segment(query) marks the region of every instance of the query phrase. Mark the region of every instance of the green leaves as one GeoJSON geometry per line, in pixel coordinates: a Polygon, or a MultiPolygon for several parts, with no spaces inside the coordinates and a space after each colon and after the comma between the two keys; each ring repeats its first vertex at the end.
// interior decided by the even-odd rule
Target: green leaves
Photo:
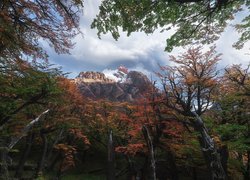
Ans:
{"type": "MultiPolygon", "coordinates": [[[[222,6],[217,3],[211,6],[210,1],[203,1],[190,3],[186,2],[179,3],[176,1],[170,1],[160,0],[156,1],[146,0],[141,1],[133,0],[128,1],[116,0],[104,0],[100,7],[100,11],[90,27],[98,29],[98,36],[110,32],[116,41],[119,37],[119,30],[126,31],[128,36],[133,32],[142,31],[148,34],[152,33],[159,28],[163,31],[169,30],[168,26],[176,29],[176,33],[166,40],[166,51],[171,51],[176,46],[182,46],[194,43],[210,44],[217,40],[227,25],[234,17],[237,12],[241,11],[241,7],[245,6],[249,7],[249,2],[245,0],[230,0],[222,6]]],[[[237,29],[242,31],[242,35],[236,47],[241,48],[246,41],[250,39],[248,17],[243,20],[242,24],[237,26],[237,29]]]]}
{"type": "MultiPolygon", "coordinates": [[[[250,15],[249,15],[243,19],[242,24],[239,24],[235,25],[236,30],[241,34],[240,38],[239,39],[234,45],[234,46],[236,49],[240,49],[243,48],[244,44],[245,43],[250,40],[250,15]]],[[[250,7],[247,9],[250,10],[250,7]]]]}
{"type": "Polygon", "coordinates": [[[220,134],[222,140],[225,141],[231,140],[233,141],[237,141],[241,138],[247,135],[246,133],[247,129],[247,126],[243,125],[241,125],[234,123],[236,124],[228,124],[220,125],[216,128],[218,133],[220,134]]]}
{"type": "Polygon", "coordinates": [[[49,99],[51,100],[57,96],[54,96],[60,92],[56,82],[56,77],[60,75],[60,71],[55,68],[54,69],[50,69],[48,64],[30,63],[24,61],[20,60],[9,61],[5,60],[0,61],[0,82],[1,86],[0,93],[0,121],[2,125],[8,121],[12,116],[16,116],[20,111],[23,111],[33,104],[32,111],[36,112],[40,108],[49,103],[49,99]],[[33,105],[36,104],[36,106],[33,105]]]}

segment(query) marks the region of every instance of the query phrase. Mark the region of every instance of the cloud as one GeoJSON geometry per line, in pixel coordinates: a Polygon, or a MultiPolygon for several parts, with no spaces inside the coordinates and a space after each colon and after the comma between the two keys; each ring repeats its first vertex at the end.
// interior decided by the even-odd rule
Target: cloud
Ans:
{"type": "MultiPolygon", "coordinates": [[[[141,72],[147,76],[148,78],[152,78],[150,77],[154,76],[154,72],[150,71],[145,68],[143,64],[136,64],[138,65],[131,67],[133,68],[128,68],[128,71],[136,71],[141,72]]],[[[120,79],[121,78],[117,78],[114,74],[118,72],[118,69],[117,68],[113,69],[112,69],[108,68],[110,69],[105,69],[101,72],[105,74],[105,76],[116,81],[117,83],[120,79]]]]}
{"type": "Polygon", "coordinates": [[[135,67],[130,69],[130,71],[137,71],[141,72],[147,76],[149,78],[152,76],[154,76],[154,72],[147,69],[145,67],[143,64],[137,64],[135,67]]]}
{"type": "MultiPolygon", "coordinates": [[[[151,35],[147,35],[142,32],[136,32],[127,37],[125,32],[121,32],[121,36],[116,42],[110,34],[104,35],[101,38],[103,39],[98,39],[96,29],[91,29],[90,25],[98,11],[99,6],[101,1],[99,0],[94,1],[90,0],[86,0],[82,18],[81,17],[80,27],[84,35],[79,35],[74,39],[75,45],[74,49],[71,50],[71,55],[58,55],[49,47],[46,48],[53,63],[61,65],[65,71],[73,73],[69,76],[74,77],[81,71],[102,71],[106,69],[115,69],[121,64],[126,66],[130,69],[139,70],[149,75],[152,72],[158,70],[158,64],[163,65],[170,64],[169,60],[169,54],[177,55],[186,50],[183,48],[175,48],[173,52],[170,53],[164,52],[167,37],[168,37],[174,32],[170,31],[162,33],[156,31],[151,35]]],[[[245,54],[249,52],[250,44],[246,44],[245,48],[239,51],[232,48],[232,44],[237,40],[238,36],[232,28],[227,28],[217,43],[217,49],[219,53],[223,53],[222,60],[220,64],[221,67],[234,63],[241,63],[245,64],[249,62],[249,57],[245,54]]]]}
{"type": "Polygon", "coordinates": [[[232,47],[232,45],[236,42],[237,42],[240,37],[240,34],[236,32],[235,28],[231,25],[234,24],[236,24],[241,22],[248,12],[248,11],[244,10],[246,11],[239,12],[234,20],[225,30],[222,34],[220,38],[217,42],[217,51],[222,53],[222,59],[220,63],[220,66],[224,66],[224,67],[231,64],[242,64],[246,66],[246,65],[250,63],[250,58],[249,54],[250,48],[250,41],[249,41],[246,43],[245,43],[243,48],[239,50],[232,47]]]}
{"type": "Polygon", "coordinates": [[[232,47],[232,44],[238,40],[239,36],[237,33],[232,33],[234,32],[231,27],[223,33],[221,37],[217,43],[217,51],[222,53],[222,59],[220,63],[221,66],[226,66],[232,64],[237,64],[242,63],[240,64],[246,65],[250,63],[250,58],[249,54],[250,46],[250,42],[245,43],[244,47],[242,49],[238,50],[232,47]]]}
{"type": "Polygon", "coordinates": [[[120,81],[118,80],[120,79],[115,76],[114,75],[117,71],[117,69],[113,70],[114,69],[104,69],[102,72],[104,73],[106,77],[113,80],[117,82],[120,81]]]}

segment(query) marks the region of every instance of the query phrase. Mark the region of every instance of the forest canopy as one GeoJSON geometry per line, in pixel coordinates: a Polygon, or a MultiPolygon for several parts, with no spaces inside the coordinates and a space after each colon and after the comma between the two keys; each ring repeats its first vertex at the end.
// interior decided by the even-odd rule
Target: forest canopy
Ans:
{"type": "MultiPolygon", "coordinates": [[[[82,72],[74,79],[67,78],[62,70],[49,63],[48,55],[40,42],[44,40],[58,53],[69,53],[69,49],[73,47],[72,38],[80,33],[79,20],[83,4],[83,0],[31,0],[2,0],[0,6],[0,179],[65,179],[104,179],[129,179],[155,180],[202,179],[207,180],[250,179],[250,66],[231,65],[219,71],[217,67],[222,57],[212,45],[206,52],[202,46],[191,46],[186,52],[173,55],[168,58],[172,64],[161,65],[159,71],[154,73],[159,79],[161,89],[142,72],[133,71],[121,65],[113,74],[118,81],[106,77],[104,73],[96,72],[82,72]]],[[[240,11],[246,12],[250,7],[250,0],[107,0],[103,0],[99,12],[92,25],[99,30],[99,35],[111,32],[114,38],[118,40],[120,27],[129,34],[136,31],[143,31],[148,34],[159,28],[163,31],[177,30],[168,40],[166,50],[171,51],[173,47],[197,43],[209,44],[215,42],[226,27],[240,11]]],[[[242,34],[235,47],[240,49],[250,38],[250,16],[245,12],[243,21],[234,27],[242,34]]]]}
{"type": "Polygon", "coordinates": [[[79,16],[83,7],[83,0],[75,0],[65,1],[59,0],[47,1],[41,0],[29,1],[25,0],[17,1],[0,1],[0,58],[14,58],[22,56],[45,59],[47,58],[47,54],[41,46],[41,40],[47,41],[52,48],[58,53],[68,53],[69,49],[73,47],[72,38],[80,33],[79,24],[79,16]]]}
{"type": "Polygon", "coordinates": [[[170,51],[177,46],[182,46],[194,43],[210,44],[215,42],[228,25],[235,17],[238,12],[245,11],[243,20],[238,24],[234,24],[234,29],[240,33],[240,37],[237,42],[235,42],[234,47],[238,48],[242,48],[246,42],[250,39],[250,13],[249,15],[250,4],[250,0],[168,0],[131,0],[127,1],[119,0],[104,0],[101,5],[99,14],[97,15],[92,24],[92,28],[98,28],[98,36],[110,32],[116,41],[119,37],[120,30],[127,32],[128,37],[132,32],[141,31],[147,34],[153,33],[155,30],[159,29],[163,32],[171,29],[175,30],[174,34],[166,40],[166,49],[164,50],[170,51]]]}

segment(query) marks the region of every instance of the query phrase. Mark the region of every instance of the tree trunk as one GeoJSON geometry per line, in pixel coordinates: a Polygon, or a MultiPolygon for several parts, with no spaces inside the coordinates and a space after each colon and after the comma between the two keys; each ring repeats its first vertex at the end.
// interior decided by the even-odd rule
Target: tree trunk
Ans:
{"type": "Polygon", "coordinates": [[[142,131],[147,144],[149,153],[150,154],[151,168],[151,172],[152,170],[151,177],[152,175],[151,179],[156,180],[156,173],[155,158],[153,143],[147,127],[145,125],[142,127],[142,131]]]}
{"type": "Polygon", "coordinates": [[[115,180],[115,172],[114,157],[114,151],[113,138],[112,129],[109,134],[108,145],[108,159],[107,180],[115,180]]]}
{"type": "Polygon", "coordinates": [[[194,112],[195,118],[195,130],[199,132],[200,133],[199,140],[202,151],[209,170],[210,170],[212,180],[225,180],[226,178],[226,174],[224,170],[222,165],[222,161],[219,152],[218,154],[218,150],[213,140],[209,135],[207,130],[201,117],[200,117],[195,113],[194,112]]]}
{"type": "Polygon", "coordinates": [[[42,175],[45,161],[46,156],[47,152],[48,146],[47,138],[44,132],[43,131],[42,129],[40,132],[41,140],[42,138],[43,149],[42,154],[39,160],[36,171],[34,177],[35,178],[36,178],[42,175]]]}
{"type": "Polygon", "coordinates": [[[220,152],[222,166],[224,170],[226,177],[227,180],[228,178],[228,169],[227,165],[229,156],[228,148],[227,145],[223,145],[223,146],[219,148],[219,154],[220,152]]]}
{"type": "Polygon", "coordinates": [[[27,134],[34,125],[40,121],[41,121],[42,117],[44,117],[44,115],[46,115],[49,111],[49,109],[47,110],[42,113],[36,118],[33,120],[23,128],[21,134],[18,136],[10,138],[12,139],[9,145],[8,146],[9,149],[12,149],[18,142],[23,137],[27,134]]]}
{"type": "Polygon", "coordinates": [[[15,178],[21,178],[22,176],[23,168],[26,161],[30,152],[33,140],[34,140],[34,136],[35,134],[33,133],[31,134],[29,134],[26,138],[26,143],[25,148],[21,157],[18,164],[15,175],[15,178]]]}

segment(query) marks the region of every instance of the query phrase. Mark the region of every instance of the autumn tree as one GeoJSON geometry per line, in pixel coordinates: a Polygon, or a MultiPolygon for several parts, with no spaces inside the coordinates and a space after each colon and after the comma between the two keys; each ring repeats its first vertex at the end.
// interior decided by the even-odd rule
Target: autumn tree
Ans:
{"type": "MultiPolygon", "coordinates": [[[[33,162],[37,162],[30,174],[33,174],[32,178],[42,177],[47,171],[53,170],[57,172],[57,177],[59,177],[69,169],[73,168],[75,166],[76,158],[78,153],[83,153],[87,150],[90,143],[85,133],[87,127],[83,127],[86,122],[83,118],[85,113],[85,101],[75,84],[75,83],[65,77],[55,69],[44,68],[43,70],[37,69],[25,61],[26,68],[34,68],[31,74],[27,73],[30,72],[26,69],[27,77],[23,76],[23,72],[16,69],[15,73],[20,73],[20,76],[15,77],[13,83],[16,83],[20,81],[24,84],[17,84],[19,89],[14,89],[16,94],[11,94],[13,89],[7,86],[8,83],[4,84],[5,90],[3,94],[6,101],[8,100],[13,104],[13,108],[18,107],[28,99],[34,95],[40,92],[40,82],[45,87],[50,86],[44,91],[45,95],[40,97],[37,101],[33,101],[16,111],[8,106],[13,113],[9,116],[8,121],[3,124],[1,131],[1,153],[4,146],[8,146],[8,151],[15,148],[21,156],[13,157],[11,153],[7,153],[7,159],[10,158],[18,162],[16,166],[10,165],[11,167],[15,169],[15,178],[21,178],[25,177],[24,170],[27,165],[27,161],[31,159],[30,154],[37,153],[36,158],[32,157],[33,162]],[[42,114],[47,113],[40,118],[39,114],[45,109],[49,109],[42,114]],[[18,95],[18,99],[13,100],[11,95],[18,95]],[[20,89],[22,90],[26,90],[24,94],[19,94],[20,89]],[[28,81],[30,78],[34,78],[36,82],[28,81]],[[27,81],[21,81],[24,78],[28,78],[27,81]],[[34,76],[40,74],[39,78],[34,76]],[[39,146],[39,150],[35,149],[39,146]],[[23,87],[24,85],[28,87],[23,87]]],[[[1,105],[5,108],[6,102],[1,101],[1,105]]],[[[11,82],[9,78],[3,78],[2,80],[10,81],[11,82]]],[[[1,176],[6,179],[5,177],[12,178],[12,176],[1,176]]]]}
{"type": "MultiPolygon", "coordinates": [[[[177,169],[174,170],[173,163],[175,166],[175,160],[170,158],[170,153],[173,156],[174,149],[171,149],[179,140],[184,129],[182,124],[176,121],[170,117],[162,119],[162,121],[159,121],[151,103],[149,100],[143,99],[145,100],[138,100],[132,104],[128,103],[118,103],[103,101],[91,102],[95,104],[88,103],[88,110],[86,110],[86,117],[89,121],[87,126],[88,132],[87,134],[93,146],[98,146],[103,148],[108,147],[107,139],[109,139],[111,129],[113,133],[113,144],[118,157],[122,154],[126,162],[121,166],[115,168],[118,172],[118,177],[122,175],[123,168],[127,169],[128,173],[127,175],[129,179],[137,177],[149,177],[157,170],[150,167],[157,162],[157,157],[153,150],[157,149],[167,156],[166,162],[168,162],[171,170],[166,174],[156,174],[157,177],[163,176],[166,177],[178,177],[177,169]],[[157,129],[160,125],[162,131],[160,136],[157,129]],[[155,160],[151,158],[155,156],[155,160]],[[139,171],[143,173],[140,175],[139,171]]],[[[165,116],[167,113],[165,110],[165,116]]]]}
{"type": "MultiPolygon", "coordinates": [[[[59,172],[64,171],[74,165],[74,154],[78,149],[78,143],[85,148],[89,142],[83,131],[81,119],[84,109],[84,101],[75,84],[66,78],[60,70],[43,61],[40,63],[36,61],[31,64],[20,59],[13,61],[1,61],[0,80],[2,87],[0,91],[0,110],[1,114],[0,119],[1,127],[1,154],[6,148],[6,158],[9,156],[8,151],[14,148],[26,137],[26,141],[23,143],[24,147],[19,148],[20,154],[20,158],[16,170],[15,177],[21,178],[25,163],[29,158],[29,154],[32,153],[32,144],[41,147],[41,154],[37,160],[38,164],[34,173],[34,177],[42,175],[46,167],[51,164],[51,156],[55,154],[57,164],[59,155],[63,167],[59,172]],[[39,117],[46,112],[46,116],[39,117]],[[66,147],[63,151],[62,147],[66,147]],[[54,153],[56,148],[57,153],[54,153]]],[[[5,168],[6,172],[9,170],[5,168]]]]}
{"type": "Polygon", "coordinates": [[[156,74],[161,78],[165,93],[166,93],[166,99],[165,104],[169,107],[175,110],[179,113],[186,116],[192,116],[192,111],[194,111],[200,116],[206,111],[213,101],[212,97],[214,92],[216,91],[217,81],[217,77],[218,72],[216,69],[216,65],[219,60],[220,54],[216,54],[215,47],[211,47],[210,50],[205,53],[202,52],[202,47],[196,48],[191,48],[185,53],[177,57],[171,55],[169,60],[177,64],[174,66],[160,66],[162,72],[156,74]]]}
{"type": "MultiPolygon", "coordinates": [[[[22,151],[21,156],[16,173],[16,177],[21,177],[23,167],[27,159],[33,142],[35,138],[40,137],[42,149],[34,177],[36,177],[43,172],[44,166],[46,159],[49,141],[47,136],[61,130],[60,124],[53,114],[57,114],[59,110],[63,111],[62,105],[59,109],[55,108],[62,102],[63,97],[74,98],[59,87],[58,81],[60,81],[59,77],[63,75],[61,71],[56,68],[50,68],[50,66],[46,61],[39,63],[38,59],[47,59],[47,55],[41,45],[45,41],[58,53],[69,53],[69,49],[73,47],[71,39],[80,33],[79,26],[79,18],[83,5],[83,1],[74,0],[70,1],[63,1],[57,0],[49,2],[41,0],[31,1],[0,1],[0,47],[0,81],[1,85],[0,98],[0,112],[1,146],[7,154],[5,148],[10,142],[14,145],[18,142],[12,143],[13,139],[18,139],[18,141],[24,137],[27,139],[25,148],[22,151]],[[48,119],[46,115],[45,121],[41,121],[39,117],[42,111],[47,112],[45,108],[51,108],[48,119]],[[52,118],[54,118],[52,123],[47,121],[52,118]],[[32,64],[26,60],[33,60],[32,64]]],[[[64,111],[65,117],[71,116],[71,120],[78,119],[78,126],[75,121],[71,123],[78,127],[77,130],[72,130],[71,134],[76,134],[76,137],[80,137],[88,141],[79,129],[79,117],[74,115],[82,110],[74,111],[68,107],[68,111],[64,111]]],[[[67,152],[64,152],[63,158],[68,159],[72,163],[72,155],[66,156],[67,152]]],[[[7,172],[8,168],[3,167],[1,163],[1,169],[7,172]]],[[[70,121],[63,125],[69,127],[70,121]]],[[[75,104],[71,101],[67,101],[71,105],[75,104]]],[[[69,151],[73,153],[72,148],[68,148],[69,151]]],[[[63,129],[69,130],[68,127],[63,129]]],[[[3,178],[8,178],[8,175],[3,178]]]]}
{"type": "Polygon", "coordinates": [[[214,113],[216,118],[215,124],[216,126],[215,130],[221,137],[223,143],[227,144],[230,152],[235,152],[237,157],[230,157],[233,161],[238,162],[231,165],[235,167],[237,163],[241,166],[240,170],[242,173],[245,179],[249,179],[250,175],[250,158],[249,135],[250,135],[249,116],[250,108],[249,110],[250,101],[249,96],[250,78],[249,69],[249,65],[245,68],[241,65],[233,65],[226,68],[222,80],[223,83],[221,85],[220,92],[217,97],[217,105],[214,109],[214,113]]]}
{"type": "MultiPolygon", "coordinates": [[[[162,99],[150,93],[143,98],[145,99],[138,99],[132,103],[121,102],[112,102],[104,100],[90,101],[86,104],[86,110],[84,116],[86,128],[86,133],[90,140],[93,150],[104,153],[110,152],[107,150],[111,143],[107,141],[110,139],[110,132],[112,131],[112,143],[115,149],[117,161],[120,162],[123,158],[124,163],[116,166],[117,178],[123,175],[127,171],[128,179],[139,177],[144,178],[149,177],[178,178],[177,164],[175,160],[175,152],[177,148],[179,153],[182,146],[181,145],[181,140],[185,130],[183,124],[177,121],[174,117],[174,111],[161,105],[161,107],[158,106],[162,99]],[[166,172],[156,173],[157,165],[159,158],[158,154],[156,152],[161,152],[161,154],[165,159],[164,163],[169,168],[166,172]],[[160,112],[156,110],[156,105],[160,108],[160,112]],[[162,113],[165,117],[159,117],[162,113]]],[[[149,86],[146,92],[151,88],[155,88],[153,86],[149,86]]],[[[159,92],[153,92],[160,95],[159,92]]],[[[177,157],[181,157],[180,153],[177,157]]]]}
{"type": "Polygon", "coordinates": [[[0,57],[5,59],[8,58],[15,58],[22,55],[30,56],[36,58],[47,58],[47,56],[41,45],[41,41],[43,40],[47,41],[50,46],[54,48],[57,53],[68,53],[73,44],[71,40],[73,37],[80,33],[79,28],[79,17],[83,4],[83,0],[69,0],[71,1],[54,0],[49,2],[42,0],[31,1],[23,0],[21,1],[1,1],[0,4],[0,50],[0,57]]]}
{"type": "MultiPolygon", "coordinates": [[[[172,29],[176,30],[174,34],[169,38],[167,40],[166,50],[171,51],[174,46],[181,46],[196,42],[209,44],[217,40],[229,22],[235,17],[236,13],[244,9],[249,10],[249,2],[246,0],[171,0],[173,1],[160,0],[154,1],[150,0],[140,1],[136,0],[130,1],[104,0],[101,5],[99,13],[92,24],[92,28],[97,28],[99,37],[103,34],[110,32],[116,41],[119,37],[119,30],[126,31],[128,36],[132,33],[138,31],[142,31],[148,34],[152,33],[158,29],[162,32],[172,29]]],[[[235,45],[238,48],[242,48],[245,42],[249,41],[249,14],[247,11],[241,24],[234,26],[240,32],[241,36],[239,40],[235,45]]]]}
{"type": "Polygon", "coordinates": [[[24,61],[20,59],[16,59],[15,61],[0,61],[1,70],[0,71],[0,80],[1,84],[0,97],[0,110],[1,114],[0,118],[1,140],[1,147],[2,149],[1,154],[8,153],[18,141],[28,133],[39,120],[40,122],[40,116],[42,112],[47,112],[48,106],[51,102],[55,100],[53,96],[58,93],[58,89],[55,78],[58,76],[62,75],[61,71],[56,68],[51,68],[50,65],[45,62],[41,63],[36,62],[30,63],[24,61]]]}
{"type": "Polygon", "coordinates": [[[86,135],[83,127],[84,121],[81,120],[85,112],[84,108],[85,104],[84,99],[77,87],[73,82],[64,77],[57,77],[57,84],[60,91],[55,97],[55,101],[49,105],[51,111],[50,115],[44,123],[40,125],[39,131],[39,135],[42,141],[43,153],[38,162],[37,169],[34,176],[35,178],[42,175],[45,171],[51,169],[56,168],[57,173],[57,177],[60,178],[61,174],[67,170],[74,167],[75,163],[76,153],[81,151],[85,151],[88,147],[90,143],[86,135]]]}
{"type": "Polygon", "coordinates": [[[211,179],[225,179],[225,173],[222,167],[220,156],[217,151],[217,148],[207,129],[201,116],[213,102],[213,95],[216,91],[217,83],[217,74],[216,65],[219,60],[220,55],[215,52],[215,47],[211,47],[209,51],[203,53],[201,47],[187,49],[189,50],[178,57],[170,56],[170,60],[177,64],[174,66],[161,66],[162,72],[157,74],[162,80],[165,96],[163,103],[166,107],[170,108],[182,115],[185,120],[183,122],[187,127],[190,126],[200,134],[198,138],[208,167],[211,170],[211,179]]]}
{"type": "Polygon", "coordinates": [[[245,68],[242,67],[242,65],[234,65],[230,67],[225,69],[225,80],[227,80],[228,84],[232,86],[230,87],[233,88],[236,90],[235,87],[240,92],[238,93],[243,93],[240,95],[250,96],[249,78],[249,73],[250,65],[249,65],[245,68]]]}

